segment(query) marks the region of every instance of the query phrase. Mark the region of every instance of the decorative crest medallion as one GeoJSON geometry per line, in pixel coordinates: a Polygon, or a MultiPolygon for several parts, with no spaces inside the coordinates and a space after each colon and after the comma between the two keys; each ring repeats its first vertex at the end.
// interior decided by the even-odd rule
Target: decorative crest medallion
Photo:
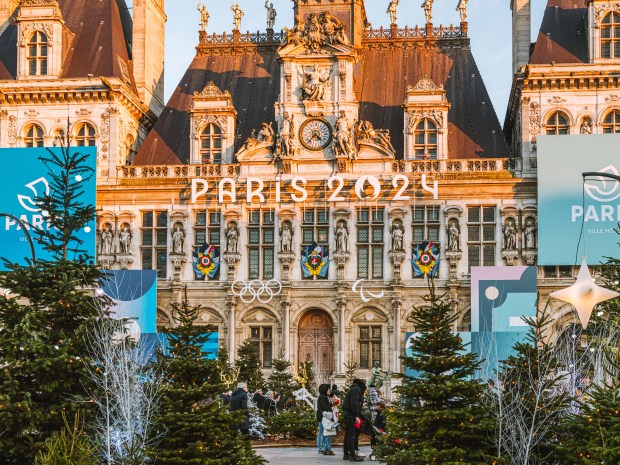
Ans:
{"type": "Polygon", "coordinates": [[[285,29],[282,46],[302,44],[307,48],[306,54],[318,54],[322,53],[324,47],[329,44],[334,45],[336,44],[347,45],[351,44],[345,32],[346,25],[331,14],[328,10],[320,14],[313,13],[309,15],[305,24],[300,15],[297,15],[295,27],[291,30],[285,29]]]}

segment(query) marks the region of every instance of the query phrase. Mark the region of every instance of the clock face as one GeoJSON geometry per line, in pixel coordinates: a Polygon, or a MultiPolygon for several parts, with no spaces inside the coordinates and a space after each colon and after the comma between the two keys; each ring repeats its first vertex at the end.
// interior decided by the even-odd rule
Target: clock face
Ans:
{"type": "Polygon", "coordinates": [[[319,151],[328,147],[332,140],[332,129],[329,123],[322,119],[309,119],[302,124],[300,130],[300,139],[302,144],[306,149],[314,151],[319,151]]]}

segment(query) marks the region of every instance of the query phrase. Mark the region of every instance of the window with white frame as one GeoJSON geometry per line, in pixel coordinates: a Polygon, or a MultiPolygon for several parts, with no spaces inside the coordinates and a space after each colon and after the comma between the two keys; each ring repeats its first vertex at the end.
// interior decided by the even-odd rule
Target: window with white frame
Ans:
{"type": "Polygon", "coordinates": [[[569,121],[568,117],[564,112],[556,111],[551,114],[547,120],[546,125],[546,135],[564,135],[569,134],[569,121]]]}
{"type": "Polygon", "coordinates": [[[359,363],[361,369],[371,369],[377,361],[381,366],[382,359],[381,355],[382,343],[382,327],[377,325],[365,325],[359,327],[359,363]]]}
{"type": "Polygon", "coordinates": [[[380,208],[376,209],[372,208],[361,208],[357,210],[357,252],[358,278],[375,279],[383,279],[384,234],[384,209],[380,208]]]}
{"type": "Polygon", "coordinates": [[[28,73],[32,76],[43,76],[48,74],[48,39],[47,35],[40,31],[36,31],[32,35],[27,45],[27,53],[28,73]]]}
{"type": "Polygon", "coordinates": [[[610,12],[602,19],[600,28],[601,38],[601,58],[620,58],[620,14],[616,12],[610,12]]]}
{"type": "Polygon", "coordinates": [[[142,211],[141,240],[141,251],[142,269],[156,269],[158,278],[166,278],[167,274],[167,256],[168,234],[168,213],[165,211],[142,211]]]}
{"type": "Polygon", "coordinates": [[[209,123],[204,128],[200,136],[200,158],[202,162],[206,164],[215,163],[221,163],[222,159],[222,130],[216,123],[209,123]]]}
{"type": "Polygon", "coordinates": [[[44,132],[42,128],[37,124],[30,124],[25,128],[24,133],[24,143],[26,147],[43,147],[44,143],[44,132]]]}
{"type": "Polygon", "coordinates": [[[496,234],[496,208],[493,206],[473,206],[468,208],[468,266],[491,266],[495,265],[496,234]]]}
{"type": "Polygon", "coordinates": [[[273,355],[273,328],[270,326],[252,326],[250,329],[250,340],[255,353],[259,359],[262,368],[271,368],[273,355]]]}
{"type": "Polygon", "coordinates": [[[248,273],[249,279],[261,279],[268,280],[274,278],[274,243],[275,233],[274,210],[250,210],[248,213],[248,273]]]}
{"type": "Polygon", "coordinates": [[[613,110],[606,114],[602,124],[603,133],[620,133],[620,110],[613,110]]]}
{"type": "Polygon", "coordinates": [[[425,118],[417,123],[414,133],[414,143],[415,159],[437,159],[437,143],[438,133],[436,124],[428,118],[425,118]]]}

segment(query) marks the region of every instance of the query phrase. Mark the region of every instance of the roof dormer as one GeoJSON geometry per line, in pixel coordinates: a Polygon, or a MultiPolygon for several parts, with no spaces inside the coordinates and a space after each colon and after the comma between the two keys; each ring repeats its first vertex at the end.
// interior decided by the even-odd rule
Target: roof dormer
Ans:
{"type": "Polygon", "coordinates": [[[73,35],[65,26],[57,0],[21,0],[16,21],[18,29],[18,68],[17,75],[18,79],[57,79],[61,72],[63,55],[73,35]]]}
{"type": "Polygon", "coordinates": [[[620,1],[598,0],[589,0],[588,5],[588,41],[590,62],[595,63],[607,62],[613,60],[620,61],[620,1]]]}

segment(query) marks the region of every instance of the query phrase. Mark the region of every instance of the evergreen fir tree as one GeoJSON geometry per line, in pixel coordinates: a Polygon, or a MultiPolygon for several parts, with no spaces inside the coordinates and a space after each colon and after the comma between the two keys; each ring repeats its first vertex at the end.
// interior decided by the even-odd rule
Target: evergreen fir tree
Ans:
{"type": "Polygon", "coordinates": [[[295,382],[291,370],[292,363],[284,357],[284,353],[278,358],[274,358],[272,362],[272,372],[268,380],[268,385],[270,389],[278,393],[285,398],[291,398],[295,386],[295,382]]]}
{"type": "Polygon", "coordinates": [[[258,353],[255,346],[251,340],[247,339],[238,349],[237,353],[237,357],[235,361],[235,365],[239,370],[238,382],[245,382],[248,384],[249,392],[253,392],[258,389],[264,387],[265,383],[261,369],[261,365],[258,353]]]}
{"type": "MultiPolygon", "coordinates": [[[[85,356],[84,331],[97,315],[105,300],[86,290],[96,288],[101,276],[91,258],[80,254],[81,242],[75,234],[94,219],[95,207],[80,202],[84,183],[94,176],[94,171],[86,165],[87,157],[73,148],[62,147],[48,151],[43,160],[49,167],[50,194],[36,200],[49,220],[50,229],[34,229],[38,242],[53,256],[52,260],[39,260],[26,266],[13,263],[4,263],[9,271],[0,275],[0,286],[11,293],[0,295],[0,427],[0,464],[31,464],[37,452],[42,450],[46,440],[64,428],[63,413],[71,418],[80,410],[88,410],[89,404],[86,394],[85,363],[89,363],[85,356]]],[[[83,416],[88,423],[88,412],[84,411],[83,416]]]]}
{"type": "Polygon", "coordinates": [[[359,369],[359,363],[351,361],[353,362],[347,362],[344,364],[346,381],[345,383],[344,390],[345,392],[349,390],[353,382],[353,380],[357,378],[357,372],[359,369]]]}
{"type": "Polygon", "coordinates": [[[160,354],[158,362],[166,367],[168,382],[164,388],[161,403],[161,413],[157,423],[163,437],[162,441],[155,447],[151,454],[155,463],[163,465],[256,465],[262,464],[263,460],[255,455],[247,438],[243,437],[234,427],[240,423],[240,415],[232,414],[219,400],[220,395],[226,388],[221,382],[218,361],[208,359],[203,347],[208,338],[207,332],[214,328],[195,325],[201,307],[194,307],[185,302],[172,304],[176,325],[172,328],[166,329],[168,349],[165,354],[160,354]]]}
{"type": "Polygon", "coordinates": [[[474,354],[463,354],[465,347],[459,335],[451,332],[458,315],[452,315],[451,306],[437,297],[431,281],[430,293],[425,299],[428,304],[414,309],[412,318],[419,336],[412,340],[412,355],[401,357],[405,367],[418,372],[412,376],[404,375],[403,384],[395,389],[401,400],[388,417],[389,435],[377,450],[379,456],[389,465],[468,464],[490,464],[489,449],[483,440],[491,434],[492,424],[486,411],[482,406],[483,388],[479,381],[471,379],[478,365],[474,354]]]}

